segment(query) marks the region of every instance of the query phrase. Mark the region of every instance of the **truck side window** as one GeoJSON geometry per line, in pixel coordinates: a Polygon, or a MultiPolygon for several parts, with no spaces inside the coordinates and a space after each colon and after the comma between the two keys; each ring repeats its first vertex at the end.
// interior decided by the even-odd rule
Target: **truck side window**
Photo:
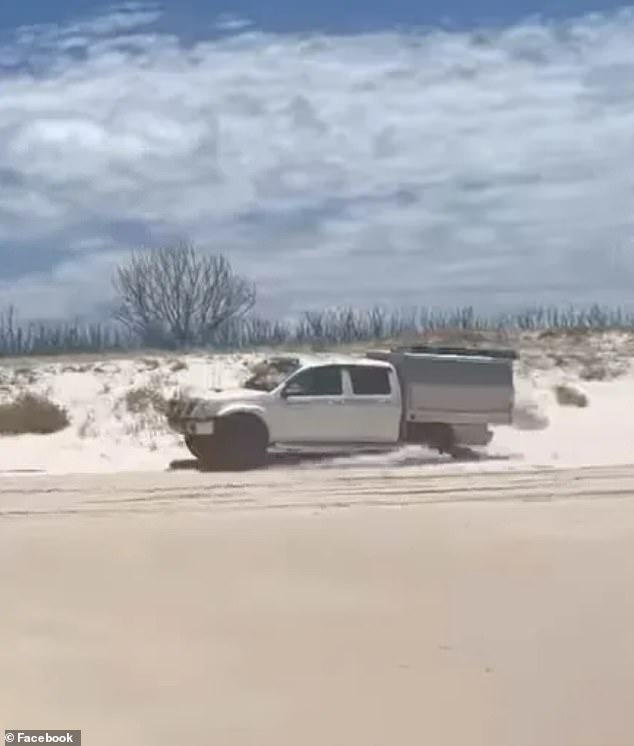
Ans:
{"type": "Polygon", "coordinates": [[[300,373],[288,383],[286,390],[287,396],[339,396],[343,394],[341,368],[337,366],[327,366],[319,368],[313,368],[300,373]]]}
{"type": "Polygon", "coordinates": [[[354,395],[380,395],[385,396],[390,394],[391,390],[388,370],[383,368],[370,366],[354,366],[349,369],[352,385],[354,395]]]}

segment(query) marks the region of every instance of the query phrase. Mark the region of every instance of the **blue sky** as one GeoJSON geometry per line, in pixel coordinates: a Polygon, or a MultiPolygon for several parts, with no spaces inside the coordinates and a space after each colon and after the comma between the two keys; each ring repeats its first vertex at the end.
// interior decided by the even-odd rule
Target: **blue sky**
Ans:
{"type": "MultiPolygon", "coordinates": [[[[391,0],[384,2],[361,0],[327,0],[316,3],[301,3],[294,0],[274,0],[268,3],[257,0],[237,0],[233,2],[218,2],[206,0],[168,0],[161,5],[167,17],[184,29],[191,25],[198,26],[201,19],[209,24],[215,17],[226,14],[249,19],[260,28],[276,32],[325,30],[350,33],[399,26],[454,24],[465,28],[479,24],[503,24],[516,23],[528,17],[568,18],[592,12],[605,12],[623,7],[624,3],[611,0],[555,0],[547,3],[542,0],[481,0],[477,3],[466,0],[391,0]]],[[[71,22],[80,15],[97,14],[107,8],[107,4],[88,0],[63,0],[57,3],[46,0],[26,0],[18,3],[5,3],[0,9],[0,27],[11,28],[27,24],[71,22]]]]}
{"type": "Polygon", "coordinates": [[[243,0],[230,6],[192,0],[102,6],[88,0],[27,1],[0,5],[0,306],[15,302],[25,316],[63,316],[92,313],[109,304],[111,269],[129,249],[187,237],[208,250],[223,252],[260,286],[261,310],[282,314],[320,305],[373,303],[451,305],[473,303],[485,309],[543,303],[630,303],[634,272],[634,11],[615,3],[565,0],[542,7],[537,0],[440,3],[396,0],[381,5],[364,2],[302,4],[243,0]]]}

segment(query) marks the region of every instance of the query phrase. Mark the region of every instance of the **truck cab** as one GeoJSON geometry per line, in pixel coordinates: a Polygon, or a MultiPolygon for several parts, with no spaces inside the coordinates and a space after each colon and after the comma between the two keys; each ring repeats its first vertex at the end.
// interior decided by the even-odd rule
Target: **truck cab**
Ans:
{"type": "Polygon", "coordinates": [[[360,361],[331,363],[304,367],[292,375],[273,392],[268,420],[272,443],[281,444],[396,444],[399,439],[402,405],[400,385],[394,368],[391,364],[379,361],[360,361]]]}
{"type": "Polygon", "coordinates": [[[330,360],[324,363],[312,362],[300,364],[278,384],[260,389],[246,388],[217,392],[206,397],[171,402],[167,420],[173,429],[193,438],[216,435],[222,419],[239,415],[258,419],[265,428],[268,445],[318,445],[393,444],[398,442],[402,412],[401,390],[395,368],[388,362],[362,359],[330,360]]]}

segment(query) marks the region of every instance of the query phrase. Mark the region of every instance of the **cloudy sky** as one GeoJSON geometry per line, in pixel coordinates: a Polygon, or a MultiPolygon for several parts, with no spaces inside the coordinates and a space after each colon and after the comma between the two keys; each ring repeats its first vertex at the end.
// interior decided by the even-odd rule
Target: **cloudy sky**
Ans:
{"type": "Polygon", "coordinates": [[[99,5],[92,0],[24,0],[0,5],[0,305],[15,302],[24,315],[56,317],[96,312],[108,305],[112,267],[129,249],[189,238],[206,250],[221,252],[259,285],[262,311],[281,314],[310,307],[379,302],[400,305],[476,305],[484,309],[551,303],[629,303],[634,295],[634,10],[601,0],[484,0],[478,4],[460,0],[408,0],[299,3],[288,0],[240,0],[232,5],[199,0],[169,0],[164,4],[99,5]]]}

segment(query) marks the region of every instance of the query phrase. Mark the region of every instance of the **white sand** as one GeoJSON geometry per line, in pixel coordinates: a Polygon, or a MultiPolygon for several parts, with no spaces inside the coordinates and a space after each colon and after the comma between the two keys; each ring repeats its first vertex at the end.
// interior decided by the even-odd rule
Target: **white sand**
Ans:
{"type": "Polygon", "coordinates": [[[179,390],[203,393],[210,389],[237,386],[244,378],[251,356],[224,356],[220,358],[192,355],[183,359],[187,367],[181,370],[172,370],[179,359],[167,356],[140,358],[65,361],[33,363],[27,360],[5,369],[4,400],[11,398],[18,389],[43,393],[68,410],[72,426],[58,434],[43,436],[0,437],[2,449],[2,463],[0,469],[3,473],[41,471],[49,473],[107,472],[166,469],[171,460],[186,456],[181,437],[168,431],[163,417],[152,411],[140,416],[127,411],[123,397],[129,391],[146,385],[168,397],[179,390]],[[16,378],[15,369],[23,371],[30,369],[32,373],[23,372],[16,378]]]}
{"type": "Polygon", "coordinates": [[[553,398],[552,386],[576,375],[549,365],[519,378],[518,427],[536,420],[524,402],[536,404],[545,429],[500,428],[484,462],[456,464],[414,447],[388,455],[335,459],[319,466],[277,467],[240,475],[164,472],[169,461],[188,454],[152,413],[139,420],[120,405],[127,389],[148,383],[165,391],[237,385],[248,359],[193,357],[182,371],[172,371],[173,360],[85,362],[41,362],[31,375],[0,368],[1,395],[10,397],[18,387],[47,393],[70,410],[72,427],[56,436],[2,438],[0,497],[0,727],[83,729],[85,744],[269,746],[386,746],[631,746],[634,740],[634,468],[632,464],[634,380],[630,373],[612,382],[579,384],[591,399],[588,409],[562,409],[553,398]],[[18,476],[21,469],[45,473],[18,476]]]}
{"type": "Polygon", "coordinates": [[[634,467],[585,470],[425,477],[417,467],[402,469],[261,472],[238,478],[190,473],[7,478],[0,499],[0,672],[0,727],[82,728],[86,744],[269,746],[383,746],[387,744],[453,746],[630,746],[634,739],[634,596],[634,467]]]}
{"type": "MultiPolygon", "coordinates": [[[[0,367],[0,400],[11,398],[18,389],[45,393],[69,410],[73,424],[66,430],[53,436],[0,437],[2,452],[0,474],[27,472],[66,473],[82,472],[157,471],[166,469],[172,460],[190,457],[179,437],[167,430],[163,418],[151,412],[141,417],[127,412],[122,400],[129,389],[149,385],[169,396],[178,389],[201,393],[210,389],[237,386],[248,375],[248,368],[260,355],[235,355],[215,356],[191,355],[178,358],[187,365],[183,370],[173,370],[177,358],[167,356],[157,357],[34,363],[26,361],[0,367]]],[[[500,456],[506,459],[504,468],[514,469],[529,466],[575,466],[585,464],[617,464],[631,462],[634,437],[634,418],[629,409],[634,397],[634,374],[630,373],[610,382],[581,382],[580,386],[590,397],[590,406],[586,409],[563,408],[556,403],[552,390],[554,385],[563,381],[575,381],[574,376],[556,368],[547,371],[532,370],[517,376],[519,406],[532,401],[549,426],[545,429],[498,428],[493,442],[486,451],[492,461],[461,465],[464,470],[501,469],[500,456]]],[[[414,461],[422,464],[442,464],[446,460],[424,449],[406,448],[390,455],[361,457],[360,463],[389,464],[414,461]]],[[[526,418],[519,416],[518,425],[524,425],[526,418]]],[[[355,465],[359,458],[353,458],[346,465],[355,465]]]]}

